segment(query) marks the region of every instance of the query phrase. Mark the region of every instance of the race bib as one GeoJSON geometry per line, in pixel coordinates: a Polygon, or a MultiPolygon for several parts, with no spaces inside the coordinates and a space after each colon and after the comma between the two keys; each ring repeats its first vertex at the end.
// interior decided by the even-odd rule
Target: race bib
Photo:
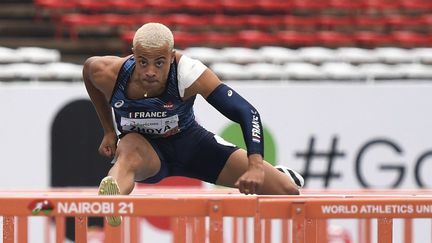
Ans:
{"type": "Polygon", "coordinates": [[[139,119],[133,118],[121,117],[120,125],[124,131],[137,132],[145,134],[160,135],[165,135],[168,133],[172,134],[173,131],[178,131],[178,123],[179,119],[177,114],[170,117],[160,118],[143,118],[139,119]]]}

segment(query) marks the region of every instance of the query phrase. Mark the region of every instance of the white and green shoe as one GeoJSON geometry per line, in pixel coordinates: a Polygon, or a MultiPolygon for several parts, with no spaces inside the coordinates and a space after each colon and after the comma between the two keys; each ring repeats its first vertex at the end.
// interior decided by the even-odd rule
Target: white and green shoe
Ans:
{"type": "MultiPolygon", "coordinates": [[[[98,192],[99,195],[119,195],[120,191],[118,185],[116,181],[113,177],[109,176],[105,176],[107,177],[103,178],[100,184],[98,192]]],[[[122,217],[120,216],[106,216],[105,218],[109,225],[114,226],[118,226],[120,225],[122,221],[122,217]]]]}

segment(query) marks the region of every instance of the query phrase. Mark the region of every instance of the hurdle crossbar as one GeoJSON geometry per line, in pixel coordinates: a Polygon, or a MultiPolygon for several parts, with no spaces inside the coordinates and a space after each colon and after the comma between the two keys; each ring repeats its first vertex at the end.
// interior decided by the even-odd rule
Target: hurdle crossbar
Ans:
{"type": "MultiPolygon", "coordinates": [[[[253,218],[253,243],[271,242],[271,220],[276,219],[282,220],[281,242],[304,243],[327,243],[327,219],[359,219],[360,243],[371,243],[371,219],[377,219],[377,243],[392,243],[393,218],[404,218],[404,242],[412,243],[412,218],[432,218],[432,210],[416,210],[420,208],[432,208],[432,194],[428,191],[413,192],[407,193],[390,191],[384,192],[345,192],[328,192],[318,194],[307,192],[300,196],[270,196],[242,195],[232,191],[212,192],[203,190],[177,189],[173,190],[167,189],[145,189],[128,196],[98,196],[93,194],[95,190],[72,191],[28,191],[21,193],[0,192],[0,214],[3,218],[3,243],[27,243],[28,216],[41,216],[55,218],[56,230],[56,242],[64,242],[65,217],[75,217],[75,243],[87,243],[88,217],[121,215],[126,218],[121,227],[104,226],[105,242],[114,242],[135,243],[139,242],[139,218],[149,216],[159,216],[170,217],[173,228],[173,242],[200,242],[223,243],[223,217],[232,217],[236,219],[248,217],[253,218]]],[[[238,229],[236,222],[233,226],[233,242],[237,242],[238,229]]],[[[243,240],[247,243],[247,236],[244,232],[243,240]]]]}

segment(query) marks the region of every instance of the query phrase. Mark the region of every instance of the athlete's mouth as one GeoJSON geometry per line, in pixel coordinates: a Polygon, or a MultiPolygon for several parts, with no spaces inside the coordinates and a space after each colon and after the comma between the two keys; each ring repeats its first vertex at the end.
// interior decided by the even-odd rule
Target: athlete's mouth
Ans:
{"type": "Polygon", "coordinates": [[[151,79],[147,79],[145,80],[144,81],[144,82],[152,84],[152,83],[156,83],[159,81],[157,80],[151,79]]]}

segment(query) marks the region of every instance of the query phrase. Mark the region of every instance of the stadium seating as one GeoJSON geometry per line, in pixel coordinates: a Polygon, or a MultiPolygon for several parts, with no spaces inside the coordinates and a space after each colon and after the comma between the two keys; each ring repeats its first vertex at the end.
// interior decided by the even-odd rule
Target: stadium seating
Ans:
{"type": "MultiPolygon", "coordinates": [[[[336,0],[258,0],[253,2],[245,0],[221,0],[206,2],[195,0],[150,0],[146,1],[132,0],[107,0],[101,1],[79,0],[35,0],[36,9],[49,12],[52,17],[40,21],[51,21],[56,25],[55,37],[78,44],[83,40],[95,38],[91,33],[101,33],[123,43],[122,55],[129,54],[134,31],[145,22],[162,22],[174,31],[176,49],[184,49],[186,54],[201,60],[207,65],[214,67],[225,79],[299,79],[304,80],[413,79],[431,78],[429,70],[432,64],[432,2],[425,0],[372,0],[358,1],[336,0]]],[[[0,48],[0,64],[6,68],[2,71],[5,77],[17,77],[13,72],[17,67],[12,64],[25,64],[28,70],[34,70],[34,65],[47,65],[46,69],[57,67],[76,68],[61,62],[60,50],[39,50],[35,48],[0,48]]],[[[50,75],[69,80],[79,78],[73,74],[50,75]]],[[[35,71],[37,79],[50,77],[42,77],[35,71]]],[[[23,74],[21,78],[34,80],[23,74]]]]}

